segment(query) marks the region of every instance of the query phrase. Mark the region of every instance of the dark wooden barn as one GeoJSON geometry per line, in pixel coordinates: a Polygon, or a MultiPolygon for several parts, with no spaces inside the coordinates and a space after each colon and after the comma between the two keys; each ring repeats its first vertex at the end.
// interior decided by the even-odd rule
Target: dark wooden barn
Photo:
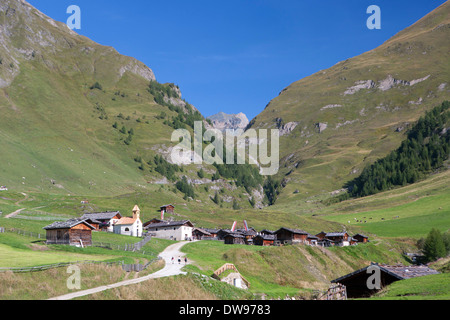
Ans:
{"type": "Polygon", "coordinates": [[[364,235],[360,234],[357,234],[352,237],[353,238],[359,243],[367,243],[368,241],[368,237],[364,235]]]}
{"type": "Polygon", "coordinates": [[[397,265],[393,266],[385,265],[371,264],[371,265],[353,272],[331,281],[333,283],[340,283],[347,287],[347,296],[350,298],[361,298],[370,296],[386,286],[396,281],[434,274],[440,273],[424,265],[416,266],[407,266],[397,265]],[[374,283],[372,280],[375,275],[375,271],[371,269],[379,267],[379,279],[380,289],[374,288],[369,288],[368,283],[374,283]]]}
{"type": "Polygon", "coordinates": [[[193,239],[198,240],[202,240],[212,238],[212,234],[205,230],[206,229],[198,228],[194,228],[192,232],[193,239]]]}
{"type": "Polygon", "coordinates": [[[308,236],[308,232],[302,230],[286,228],[283,227],[278,230],[275,233],[277,240],[281,242],[282,244],[287,243],[305,243],[308,236]]]}
{"type": "Polygon", "coordinates": [[[173,214],[174,212],[174,207],[175,209],[174,205],[170,204],[166,205],[164,205],[160,207],[160,211],[164,213],[173,214]]]}
{"type": "Polygon", "coordinates": [[[203,230],[209,233],[210,233],[211,237],[217,239],[218,235],[219,229],[209,228],[203,228],[203,230]]]}
{"type": "Polygon", "coordinates": [[[240,233],[232,232],[230,232],[224,236],[224,243],[227,244],[246,244],[245,241],[245,236],[240,233]]]}
{"type": "Polygon", "coordinates": [[[59,221],[52,224],[48,226],[43,228],[46,232],[46,244],[52,244],[78,246],[84,247],[92,245],[92,230],[95,230],[95,227],[89,224],[85,219],[79,219],[71,219],[63,222],[59,221]]]}
{"type": "Polygon", "coordinates": [[[276,240],[276,236],[273,234],[257,234],[253,239],[253,243],[254,245],[263,246],[270,246],[274,245],[274,241],[276,240]]]}

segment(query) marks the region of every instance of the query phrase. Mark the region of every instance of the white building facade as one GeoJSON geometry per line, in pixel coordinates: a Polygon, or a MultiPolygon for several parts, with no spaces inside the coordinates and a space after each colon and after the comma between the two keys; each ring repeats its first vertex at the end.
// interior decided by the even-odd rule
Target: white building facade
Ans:
{"type": "Polygon", "coordinates": [[[113,228],[113,232],[117,234],[126,235],[136,237],[141,237],[143,233],[143,225],[140,219],[140,208],[136,205],[133,210],[133,217],[124,217],[120,219],[114,224],[113,228]]]}
{"type": "Polygon", "coordinates": [[[150,224],[146,227],[146,230],[157,238],[180,241],[192,240],[192,232],[194,228],[193,224],[187,220],[177,221],[165,222],[150,224]]]}

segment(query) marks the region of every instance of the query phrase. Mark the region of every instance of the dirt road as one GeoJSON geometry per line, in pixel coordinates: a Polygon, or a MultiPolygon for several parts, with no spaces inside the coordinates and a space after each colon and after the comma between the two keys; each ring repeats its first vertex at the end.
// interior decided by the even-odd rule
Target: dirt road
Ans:
{"type": "Polygon", "coordinates": [[[166,248],[159,256],[164,259],[165,263],[165,267],[162,269],[152,274],[142,277],[134,279],[127,280],[117,283],[109,285],[102,286],[95,288],[84,290],[49,299],[50,300],[68,300],[115,288],[128,285],[135,284],[146,281],[152,279],[173,276],[186,273],[180,270],[185,265],[184,260],[184,254],[180,250],[184,245],[188,243],[187,241],[174,244],[166,248]],[[178,262],[178,257],[183,258],[180,264],[178,262]],[[172,256],[175,259],[172,263],[172,256]]]}

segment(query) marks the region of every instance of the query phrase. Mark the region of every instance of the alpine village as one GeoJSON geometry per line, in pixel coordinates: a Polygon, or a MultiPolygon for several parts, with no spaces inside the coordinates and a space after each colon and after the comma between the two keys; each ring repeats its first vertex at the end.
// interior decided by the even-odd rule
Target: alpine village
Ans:
{"type": "MultiPolygon", "coordinates": [[[[0,300],[212,300],[231,301],[376,300],[446,300],[450,299],[450,31],[450,1],[442,1],[433,10],[377,47],[292,83],[250,121],[244,113],[206,116],[183,98],[178,84],[158,82],[153,70],[137,59],[120,54],[116,49],[96,43],[41,12],[26,0],[0,0],[0,300]],[[197,162],[198,150],[189,151],[188,162],[176,163],[171,156],[180,140],[170,136],[179,129],[193,134],[201,123],[203,132],[240,132],[245,138],[244,155],[233,142],[231,157],[249,159],[243,164],[219,162],[197,162]],[[255,142],[251,133],[265,129],[279,131],[279,163],[276,174],[261,175],[265,163],[252,163],[249,150],[260,150],[269,137],[255,142]]],[[[218,141],[204,138],[198,146],[207,153],[218,141]]]]}

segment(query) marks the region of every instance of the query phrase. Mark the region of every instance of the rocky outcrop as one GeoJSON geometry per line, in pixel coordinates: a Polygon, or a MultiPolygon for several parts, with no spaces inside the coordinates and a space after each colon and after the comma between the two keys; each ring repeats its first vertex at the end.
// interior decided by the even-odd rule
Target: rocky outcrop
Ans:
{"type": "Polygon", "coordinates": [[[297,122],[290,122],[288,123],[283,125],[278,129],[280,130],[279,133],[280,136],[284,136],[289,134],[297,127],[299,123],[297,122]]]}
{"type": "Polygon", "coordinates": [[[223,131],[228,129],[231,130],[236,130],[240,129],[245,130],[249,123],[247,116],[243,113],[235,114],[225,114],[223,111],[217,114],[207,118],[211,121],[214,128],[223,131]]]}
{"type": "Polygon", "coordinates": [[[352,95],[359,91],[363,89],[371,89],[375,87],[375,82],[371,80],[363,80],[355,82],[355,85],[347,89],[344,93],[344,95],[352,95]]]}
{"type": "Polygon", "coordinates": [[[344,95],[352,95],[361,90],[366,89],[372,89],[376,88],[382,91],[386,91],[396,86],[413,86],[428,79],[432,75],[428,75],[422,78],[417,79],[409,81],[394,78],[392,75],[388,75],[387,78],[382,80],[378,82],[378,86],[373,80],[363,80],[355,82],[355,85],[347,89],[344,93],[344,95]]]}

